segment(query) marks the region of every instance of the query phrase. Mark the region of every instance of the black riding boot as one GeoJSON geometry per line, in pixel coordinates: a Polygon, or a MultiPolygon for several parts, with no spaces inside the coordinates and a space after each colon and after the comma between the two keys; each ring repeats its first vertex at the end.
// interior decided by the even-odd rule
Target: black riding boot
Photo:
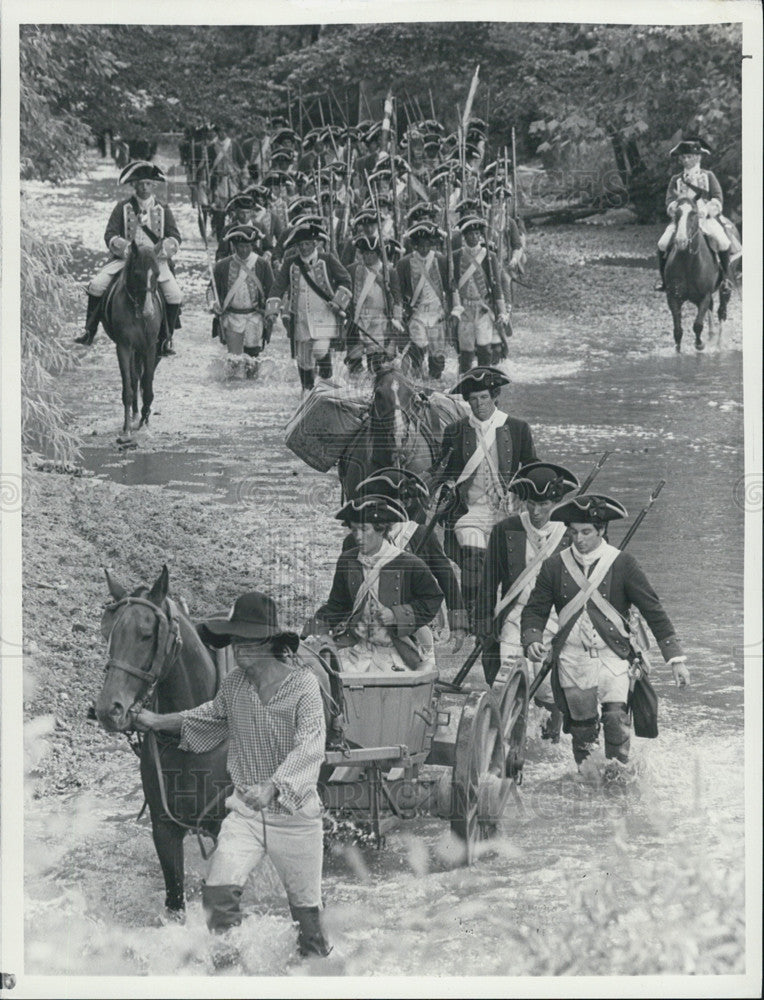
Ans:
{"type": "Polygon", "coordinates": [[[730,250],[718,251],[719,260],[721,265],[723,282],[731,282],[730,267],[730,250]]]}
{"type": "Polygon", "coordinates": [[[86,345],[91,345],[97,333],[100,320],[100,309],[102,301],[101,297],[95,296],[88,294],[87,310],[85,324],[85,333],[74,340],[75,343],[86,345]]]}
{"type": "Polygon", "coordinates": [[[571,719],[569,723],[569,730],[571,734],[573,754],[576,764],[580,766],[589,756],[591,752],[598,745],[600,723],[597,717],[584,720],[577,720],[571,719]]]}
{"type": "Polygon", "coordinates": [[[660,250],[657,250],[660,279],[654,287],[654,291],[659,291],[666,292],[665,281],[665,269],[667,254],[660,250]]]}
{"type": "Polygon", "coordinates": [[[485,550],[476,547],[462,546],[459,553],[459,562],[461,573],[461,589],[465,605],[470,618],[470,626],[474,628],[474,617],[475,605],[482,576],[483,563],[485,555],[485,550]]]}
{"type": "Polygon", "coordinates": [[[490,345],[476,346],[476,358],[478,366],[490,366],[492,362],[492,354],[490,345]]]}
{"type": "Polygon", "coordinates": [[[325,957],[329,955],[332,949],[326,938],[321,925],[319,906],[307,907],[298,907],[290,904],[290,909],[293,920],[299,925],[298,944],[299,953],[303,957],[316,956],[325,957]]]}
{"type": "Polygon", "coordinates": [[[212,886],[204,885],[202,892],[202,903],[208,929],[213,933],[223,933],[232,927],[240,924],[242,920],[240,901],[242,894],[242,887],[230,884],[212,886]]]}
{"type": "Polygon", "coordinates": [[[626,703],[607,702],[602,704],[602,726],[604,734],[605,756],[609,759],[616,759],[624,764],[628,763],[630,746],[630,721],[626,703]]]}
{"type": "Polygon", "coordinates": [[[433,356],[431,352],[428,357],[428,370],[430,377],[437,380],[441,378],[445,367],[446,360],[444,355],[433,356]]]}
{"type": "Polygon", "coordinates": [[[172,348],[173,340],[173,334],[176,327],[178,317],[180,310],[180,304],[165,304],[166,316],[166,325],[163,323],[160,329],[160,337],[158,343],[158,352],[159,356],[170,356],[176,353],[172,348]]]}
{"type": "Polygon", "coordinates": [[[298,366],[298,372],[303,390],[309,391],[313,389],[315,382],[314,373],[312,369],[304,369],[298,366]]]}
{"type": "Polygon", "coordinates": [[[465,374],[474,366],[474,352],[468,351],[459,351],[459,370],[460,374],[465,374]]]}
{"type": "Polygon", "coordinates": [[[327,354],[317,360],[317,368],[319,377],[323,379],[331,379],[333,375],[333,370],[331,352],[327,352],[327,354]]]}

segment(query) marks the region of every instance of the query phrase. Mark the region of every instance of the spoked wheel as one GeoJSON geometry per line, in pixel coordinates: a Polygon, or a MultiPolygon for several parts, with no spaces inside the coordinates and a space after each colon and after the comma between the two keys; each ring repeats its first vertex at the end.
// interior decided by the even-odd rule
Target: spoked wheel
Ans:
{"type": "Polygon", "coordinates": [[[505,757],[501,718],[498,706],[490,691],[474,691],[466,699],[457,731],[452,785],[451,830],[463,843],[465,864],[470,865],[474,860],[478,841],[489,837],[494,831],[503,810],[510,787],[504,777],[505,757]]]}
{"type": "Polygon", "coordinates": [[[505,775],[520,783],[523,768],[528,714],[528,700],[529,680],[527,666],[523,658],[518,658],[508,667],[505,678],[501,672],[494,689],[500,708],[502,732],[505,750],[505,775]]]}

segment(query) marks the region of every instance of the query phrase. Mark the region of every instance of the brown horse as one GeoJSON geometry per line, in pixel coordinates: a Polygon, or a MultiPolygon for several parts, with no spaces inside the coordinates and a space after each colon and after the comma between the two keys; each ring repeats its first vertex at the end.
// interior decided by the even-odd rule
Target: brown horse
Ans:
{"type": "MultiPolygon", "coordinates": [[[[108,586],[113,602],[105,608],[100,629],[108,644],[106,675],[96,703],[96,716],[108,732],[128,732],[138,711],[146,704],[159,713],[178,712],[211,700],[216,693],[219,677],[214,663],[190,619],[168,597],[169,576],[166,565],[151,589],[140,587],[130,594],[106,572],[108,586]]],[[[203,755],[179,750],[177,738],[149,734],[141,740],[140,767],[143,789],[150,811],[153,839],[165,879],[167,910],[178,913],[184,909],[184,863],[183,838],[189,829],[201,829],[216,837],[225,814],[224,800],[232,787],[226,769],[227,740],[203,755]]]]}
{"type": "Polygon", "coordinates": [[[137,417],[139,384],[142,400],[141,415],[138,428],[147,425],[154,396],[153,387],[154,374],[158,360],[158,339],[163,317],[163,300],[157,289],[158,265],[153,248],[138,246],[133,240],[129,249],[126,265],[106,295],[101,322],[116,346],[122,384],[122,399],[124,414],[121,443],[129,443],[131,439],[132,420],[137,417]]]}
{"type": "Polygon", "coordinates": [[[696,350],[704,350],[701,338],[706,314],[712,308],[714,291],[719,290],[719,304],[717,314],[720,323],[727,318],[727,307],[731,294],[730,286],[722,280],[723,274],[717,260],[700,228],[696,203],[694,199],[688,197],[677,200],[677,227],[673,245],[667,258],[665,270],[665,284],[668,303],[673,319],[673,333],[677,352],[681,351],[682,331],[682,305],[688,300],[698,307],[693,327],[696,350]]]}
{"type": "Polygon", "coordinates": [[[424,391],[393,365],[385,365],[376,373],[373,400],[369,417],[340,459],[338,469],[344,499],[352,496],[359,482],[376,470],[387,467],[403,467],[420,474],[429,470],[438,459],[445,426],[465,415],[456,397],[424,391]]]}

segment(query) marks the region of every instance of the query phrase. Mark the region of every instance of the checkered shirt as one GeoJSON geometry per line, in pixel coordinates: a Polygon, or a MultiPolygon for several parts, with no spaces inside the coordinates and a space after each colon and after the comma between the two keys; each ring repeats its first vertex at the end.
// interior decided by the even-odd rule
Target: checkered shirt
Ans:
{"type": "Polygon", "coordinates": [[[228,737],[229,743],[227,763],[229,772],[236,788],[244,792],[257,783],[272,780],[278,790],[278,796],[268,809],[278,813],[293,814],[316,789],[319,771],[324,755],[326,732],[322,698],[318,681],[310,669],[298,666],[283,683],[272,700],[265,706],[260,700],[256,690],[239,667],[227,674],[215,699],[181,713],[182,723],[180,749],[198,753],[210,751],[228,737]]]}

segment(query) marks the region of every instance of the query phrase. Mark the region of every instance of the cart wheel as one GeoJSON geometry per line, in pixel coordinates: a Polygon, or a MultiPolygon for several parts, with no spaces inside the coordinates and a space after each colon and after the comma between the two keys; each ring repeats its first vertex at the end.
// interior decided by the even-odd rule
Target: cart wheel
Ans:
{"type": "Polygon", "coordinates": [[[451,830],[463,842],[465,853],[464,861],[468,865],[474,861],[477,840],[486,838],[494,832],[509,790],[509,783],[504,781],[505,756],[501,725],[501,717],[497,703],[489,691],[473,691],[466,699],[458,727],[455,750],[452,786],[451,817],[451,830]]]}
{"type": "Polygon", "coordinates": [[[498,684],[494,690],[500,706],[502,733],[505,747],[505,775],[519,783],[523,769],[528,711],[528,697],[529,683],[527,666],[523,658],[518,658],[509,668],[506,680],[498,684]]]}

